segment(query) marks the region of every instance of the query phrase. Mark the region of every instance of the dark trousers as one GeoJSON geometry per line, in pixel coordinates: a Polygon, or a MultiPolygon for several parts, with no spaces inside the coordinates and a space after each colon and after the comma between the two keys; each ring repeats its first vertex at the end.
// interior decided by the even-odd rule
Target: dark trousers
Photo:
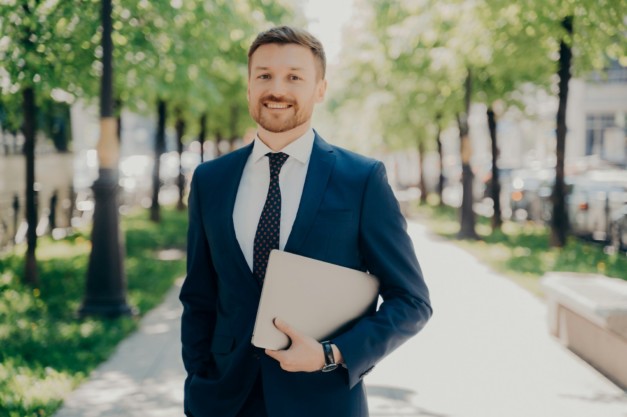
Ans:
{"type": "Polygon", "coordinates": [[[267,413],[264,400],[263,393],[263,389],[261,379],[261,374],[259,373],[257,377],[253,387],[247,399],[239,413],[238,412],[237,417],[267,417],[267,413]]]}

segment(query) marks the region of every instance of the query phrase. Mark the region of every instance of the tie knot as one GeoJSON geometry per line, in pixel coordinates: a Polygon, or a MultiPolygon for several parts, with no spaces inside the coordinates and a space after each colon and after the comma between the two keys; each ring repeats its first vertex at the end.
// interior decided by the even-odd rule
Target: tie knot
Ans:
{"type": "Polygon", "coordinates": [[[265,155],[269,157],[270,167],[270,174],[271,178],[276,178],[279,174],[282,167],[286,160],[288,159],[289,155],[281,152],[273,153],[270,152],[265,155]]]}

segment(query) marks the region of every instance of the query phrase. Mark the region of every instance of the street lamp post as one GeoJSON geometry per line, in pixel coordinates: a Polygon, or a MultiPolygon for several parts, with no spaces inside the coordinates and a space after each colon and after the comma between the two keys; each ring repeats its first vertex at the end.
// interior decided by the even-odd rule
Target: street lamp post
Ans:
{"type": "Polygon", "coordinates": [[[110,317],[133,314],[133,310],[126,302],[126,279],[124,267],[124,246],[119,227],[118,196],[118,177],[119,145],[117,135],[117,122],[113,111],[112,54],[113,46],[111,36],[112,29],[111,0],[102,0],[102,68],[100,112],[101,116],[99,141],[97,147],[99,166],[99,176],[93,185],[95,204],[92,235],[92,248],[89,261],[84,301],[78,312],[81,317],[92,315],[110,317]]]}

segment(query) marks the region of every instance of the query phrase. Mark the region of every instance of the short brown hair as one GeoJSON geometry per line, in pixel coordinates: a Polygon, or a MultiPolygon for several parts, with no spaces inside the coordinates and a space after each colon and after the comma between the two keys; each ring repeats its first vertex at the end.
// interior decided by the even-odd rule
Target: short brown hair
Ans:
{"type": "Polygon", "coordinates": [[[308,32],[304,30],[287,26],[275,27],[260,33],[258,35],[251,45],[248,52],[248,67],[250,73],[250,65],[251,57],[256,50],[261,46],[267,44],[295,44],[303,46],[311,50],[317,63],[320,67],[322,79],[324,79],[326,71],[326,59],[324,49],[322,44],[318,39],[308,32]]]}

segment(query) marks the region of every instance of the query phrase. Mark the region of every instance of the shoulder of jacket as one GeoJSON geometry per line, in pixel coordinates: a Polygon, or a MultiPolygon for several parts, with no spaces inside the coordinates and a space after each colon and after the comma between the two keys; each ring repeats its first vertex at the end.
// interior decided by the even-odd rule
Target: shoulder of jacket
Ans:
{"type": "Polygon", "coordinates": [[[354,164],[366,167],[370,167],[380,162],[373,158],[362,155],[358,153],[336,145],[326,142],[325,141],[325,145],[329,147],[337,157],[341,158],[341,159],[354,164]]]}
{"type": "Polygon", "coordinates": [[[241,148],[234,151],[230,152],[215,159],[208,161],[202,163],[196,167],[194,175],[197,175],[202,177],[220,175],[231,169],[235,163],[246,156],[242,155],[247,152],[247,148],[241,148]]]}
{"type": "Polygon", "coordinates": [[[382,162],[374,158],[362,155],[353,151],[335,145],[331,145],[339,161],[347,166],[352,170],[363,173],[364,175],[368,175],[378,167],[383,165],[382,162]]]}

